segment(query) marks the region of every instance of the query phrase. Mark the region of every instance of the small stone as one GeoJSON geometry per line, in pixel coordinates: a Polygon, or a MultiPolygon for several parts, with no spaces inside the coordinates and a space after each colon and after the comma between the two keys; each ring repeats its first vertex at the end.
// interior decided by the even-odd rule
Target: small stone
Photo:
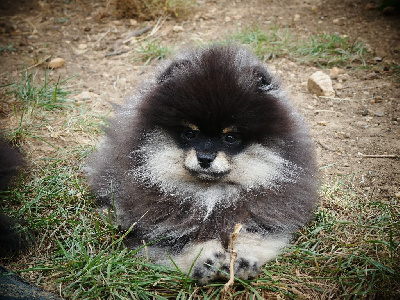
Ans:
{"type": "Polygon", "coordinates": [[[329,76],[323,72],[322,71],[318,71],[314,73],[308,78],[307,86],[309,92],[318,96],[324,96],[331,97],[335,95],[335,91],[334,91],[332,86],[332,82],[329,76]]]}
{"type": "Polygon", "coordinates": [[[396,192],[395,195],[396,198],[400,199],[400,192],[396,192]]]}
{"type": "Polygon", "coordinates": [[[337,79],[339,76],[340,75],[344,73],[344,70],[336,67],[333,67],[330,71],[330,75],[331,79],[337,79]]]}
{"type": "Polygon", "coordinates": [[[350,75],[348,74],[342,74],[338,76],[338,80],[340,80],[344,82],[344,81],[348,81],[350,79],[350,75]]]}
{"type": "Polygon", "coordinates": [[[395,10],[396,10],[394,6],[389,6],[385,7],[382,11],[383,15],[389,16],[390,15],[394,14],[395,10]]]}
{"type": "Polygon", "coordinates": [[[294,21],[296,22],[300,20],[300,15],[299,14],[295,14],[294,17],[294,21]]]}
{"type": "Polygon", "coordinates": [[[327,125],[327,121],[325,121],[321,120],[323,121],[318,121],[317,124],[322,126],[326,126],[327,125]]]}
{"type": "Polygon", "coordinates": [[[343,89],[343,85],[341,83],[337,83],[333,86],[334,90],[339,90],[343,89]]]}
{"type": "Polygon", "coordinates": [[[360,112],[361,115],[364,116],[368,116],[369,114],[369,113],[368,109],[362,109],[360,112]]]}
{"type": "Polygon", "coordinates": [[[374,10],[376,7],[374,3],[367,3],[364,8],[366,10],[374,10]]]}
{"type": "Polygon", "coordinates": [[[377,62],[381,62],[383,59],[380,57],[374,57],[373,60],[377,62]]]}
{"type": "Polygon", "coordinates": [[[311,7],[311,11],[315,13],[316,12],[318,11],[318,7],[314,5],[314,6],[311,7]]]}
{"type": "Polygon", "coordinates": [[[381,111],[376,111],[374,114],[374,116],[381,117],[385,116],[383,115],[385,114],[381,111]]]}
{"type": "Polygon", "coordinates": [[[74,97],[77,102],[81,102],[86,101],[86,102],[92,100],[94,98],[98,97],[98,95],[92,92],[86,91],[83,92],[79,94],[74,97]]]}
{"type": "Polygon", "coordinates": [[[61,58],[55,58],[51,60],[48,64],[48,68],[53,69],[57,69],[63,67],[65,63],[65,59],[61,58]]]}
{"type": "Polygon", "coordinates": [[[83,50],[87,48],[87,44],[79,44],[78,47],[79,50],[83,50]]]}
{"type": "Polygon", "coordinates": [[[226,16],[224,20],[226,22],[230,22],[231,20],[232,19],[228,16],[226,16]]]}
{"type": "Polygon", "coordinates": [[[133,19],[130,19],[129,22],[131,26],[133,26],[137,25],[138,21],[137,23],[137,20],[133,19]]]}
{"type": "Polygon", "coordinates": [[[184,31],[184,30],[183,26],[177,25],[176,24],[173,28],[173,31],[176,32],[180,32],[184,31]]]}
{"type": "Polygon", "coordinates": [[[380,77],[378,73],[370,73],[364,76],[364,80],[370,80],[379,79],[380,77]]]}
{"type": "Polygon", "coordinates": [[[340,21],[340,19],[333,19],[333,21],[331,21],[335,24],[338,24],[340,21]]]}

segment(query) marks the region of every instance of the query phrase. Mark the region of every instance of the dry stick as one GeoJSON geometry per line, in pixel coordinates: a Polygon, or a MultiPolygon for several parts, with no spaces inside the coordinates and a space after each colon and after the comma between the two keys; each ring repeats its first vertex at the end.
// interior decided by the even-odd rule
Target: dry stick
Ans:
{"type": "Polygon", "coordinates": [[[237,256],[237,252],[234,249],[234,244],[237,238],[238,234],[242,227],[242,224],[238,223],[239,224],[236,224],[233,232],[231,236],[231,239],[229,247],[230,255],[230,278],[228,282],[224,285],[223,292],[226,292],[229,288],[234,282],[234,264],[237,256]]]}
{"type": "Polygon", "coordinates": [[[93,45],[92,46],[93,49],[111,30],[111,27],[93,44],[93,45]]]}
{"type": "Polygon", "coordinates": [[[384,155],[366,155],[362,153],[358,152],[359,155],[363,158],[399,158],[399,155],[392,154],[384,155]]]}
{"type": "Polygon", "coordinates": [[[141,29],[137,30],[136,30],[130,33],[122,43],[125,44],[131,41],[136,37],[141,35],[151,30],[153,28],[150,26],[148,26],[141,29]]]}
{"type": "Polygon", "coordinates": [[[319,140],[316,142],[323,148],[330,151],[336,151],[336,149],[330,147],[323,143],[319,140]]]}

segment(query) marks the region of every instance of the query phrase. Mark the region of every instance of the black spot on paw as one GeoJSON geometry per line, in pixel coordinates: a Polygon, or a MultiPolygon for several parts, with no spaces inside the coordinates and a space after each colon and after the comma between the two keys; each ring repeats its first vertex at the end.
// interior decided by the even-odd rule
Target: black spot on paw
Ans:
{"type": "Polygon", "coordinates": [[[214,257],[221,260],[225,258],[225,255],[221,252],[216,252],[215,254],[214,252],[214,257]]]}
{"type": "Polygon", "coordinates": [[[207,259],[204,264],[204,267],[208,270],[210,270],[212,267],[214,263],[211,259],[207,259]]]}
{"type": "Polygon", "coordinates": [[[255,262],[252,267],[251,270],[254,272],[258,273],[259,272],[259,268],[257,262],[255,262]]]}
{"type": "Polygon", "coordinates": [[[224,264],[223,267],[222,265],[220,269],[225,272],[228,273],[230,272],[229,267],[228,265],[224,264]]]}
{"type": "Polygon", "coordinates": [[[198,278],[203,278],[204,276],[204,272],[205,271],[201,270],[201,268],[194,268],[193,272],[192,273],[192,277],[195,278],[200,279],[198,278]]]}

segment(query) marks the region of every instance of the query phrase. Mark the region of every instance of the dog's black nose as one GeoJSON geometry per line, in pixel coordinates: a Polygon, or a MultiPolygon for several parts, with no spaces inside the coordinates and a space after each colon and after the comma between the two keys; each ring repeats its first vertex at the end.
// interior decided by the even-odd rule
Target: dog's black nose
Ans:
{"type": "Polygon", "coordinates": [[[216,155],[215,153],[206,153],[198,152],[197,154],[197,158],[200,166],[205,169],[209,168],[214,159],[215,159],[216,155]]]}

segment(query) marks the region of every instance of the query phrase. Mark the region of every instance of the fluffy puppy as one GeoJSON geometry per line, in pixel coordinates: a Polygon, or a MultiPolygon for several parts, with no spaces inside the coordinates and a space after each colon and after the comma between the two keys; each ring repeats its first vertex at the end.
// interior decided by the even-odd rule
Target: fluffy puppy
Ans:
{"type": "Polygon", "coordinates": [[[168,65],[136,98],[132,98],[119,110],[107,131],[106,138],[89,161],[89,179],[91,187],[102,203],[115,207],[118,224],[125,230],[140,219],[126,239],[130,247],[142,246],[142,241],[152,242],[147,250],[160,263],[171,264],[168,254],[182,271],[189,272],[203,284],[227,274],[229,266],[229,240],[236,223],[242,223],[243,227],[235,244],[238,255],[235,264],[235,275],[243,279],[256,276],[265,262],[274,258],[289,241],[292,233],[309,220],[316,199],[313,145],[305,124],[289,103],[278,82],[267,69],[243,48],[232,46],[212,46],[208,48],[186,52],[168,65]]]}

